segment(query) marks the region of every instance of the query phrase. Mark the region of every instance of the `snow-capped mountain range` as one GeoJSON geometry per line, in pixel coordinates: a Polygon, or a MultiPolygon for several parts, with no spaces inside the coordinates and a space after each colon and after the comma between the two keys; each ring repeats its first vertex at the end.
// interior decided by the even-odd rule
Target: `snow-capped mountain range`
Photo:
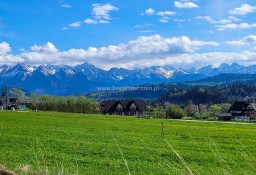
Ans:
{"type": "Polygon", "coordinates": [[[96,67],[86,62],[86,63],[80,65],[74,66],[62,65],[58,66],[52,65],[42,65],[35,67],[30,66],[23,63],[19,63],[12,67],[6,65],[0,66],[0,87],[3,87],[5,83],[8,83],[10,87],[15,87],[39,94],[56,94],[60,95],[75,94],[79,94],[97,90],[97,87],[128,86],[132,86],[144,84],[151,84],[171,82],[184,82],[201,80],[201,79],[218,75],[223,73],[246,74],[256,74],[256,65],[247,66],[243,66],[236,63],[228,64],[222,64],[218,67],[208,66],[197,69],[193,68],[187,69],[176,69],[171,66],[155,66],[147,68],[130,70],[122,68],[112,68],[107,71],[96,67]]]}

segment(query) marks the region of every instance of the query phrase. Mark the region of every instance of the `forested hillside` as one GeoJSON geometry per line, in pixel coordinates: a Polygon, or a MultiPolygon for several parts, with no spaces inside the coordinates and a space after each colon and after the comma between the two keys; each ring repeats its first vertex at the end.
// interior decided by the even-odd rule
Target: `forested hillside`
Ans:
{"type": "Polygon", "coordinates": [[[191,87],[190,89],[184,88],[171,88],[167,93],[163,95],[158,99],[156,101],[157,103],[161,103],[168,102],[178,104],[186,104],[188,100],[192,100],[194,104],[210,104],[225,103],[227,102],[232,103],[237,100],[244,100],[253,102],[256,98],[256,85],[253,83],[234,83],[230,84],[226,84],[211,86],[205,86],[199,87],[201,86],[191,87]]]}

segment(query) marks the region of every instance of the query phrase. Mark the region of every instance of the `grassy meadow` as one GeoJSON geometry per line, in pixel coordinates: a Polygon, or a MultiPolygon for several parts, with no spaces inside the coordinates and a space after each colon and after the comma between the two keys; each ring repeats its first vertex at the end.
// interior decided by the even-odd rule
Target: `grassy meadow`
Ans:
{"type": "Polygon", "coordinates": [[[12,112],[0,111],[0,164],[20,174],[70,174],[74,175],[83,174],[156,174],[160,175],[169,174],[175,174],[179,175],[188,174],[249,174],[253,175],[256,171],[256,124],[236,124],[212,122],[206,122],[152,119],[145,119],[133,117],[93,115],[61,113],[53,112],[12,112]],[[161,121],[164,123],[164,138],[162,135],[161,121]]]}

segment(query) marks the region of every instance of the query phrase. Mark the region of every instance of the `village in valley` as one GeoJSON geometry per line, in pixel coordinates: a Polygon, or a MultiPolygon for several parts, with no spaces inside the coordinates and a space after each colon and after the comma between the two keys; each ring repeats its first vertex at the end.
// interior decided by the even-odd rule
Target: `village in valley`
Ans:
{"type": "MultiPolygon", "coordinates": [[[[169,103],[159,104],[146,101],[142,99],[120,99],[122,100],[114,99],[108,100],[100,100],[102,101],[93,100],[92,106],[94,106],[94,110],[93,113],[108,115],[133,116],[144,118],[154,118],[177,119],[208,120],[215,121],[213,120],[226,121],[237,121],[252,122],[256,120],[256,112],[254,104],[244,101],[235,101],[232,105],[228,103],[208,105],[209,104],[195,104],[189,99],[187,105],[177,105],[169,103]]],[[[35,96],[29,97],[19,97],[19,95],[13,96],[9,96],[8,84],[6,84],[5,92],[2,92],[2,96],[0,98],[0,110],[5,110],[14,111],[18,110],[23,111],[27,110],[58,111],[62,111],[59,109],[54,107],[58,101],[58,97],[51,96],[49,100],[44,102],[43,99],[44,97],[35,96]]],[[[62,97],[67,100],[67,104],[71,103],[69,97],[62,97]]],[[[85,114],[89,112],[85,110],[79,111],[85,114]]],[[[75,105],[80,106],[78,99],[75,105]]]]}

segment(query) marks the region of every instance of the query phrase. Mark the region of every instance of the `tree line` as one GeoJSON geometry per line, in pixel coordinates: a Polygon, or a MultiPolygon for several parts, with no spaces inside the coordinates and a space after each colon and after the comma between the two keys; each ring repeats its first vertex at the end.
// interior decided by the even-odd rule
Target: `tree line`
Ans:
{"type": "Polygon", "coordinates": [[[75,113],[97,113],[99,112],[99,108],[97,104],[93,99],[89,99],[84,96],[69,96],[65,97],[61,96],[53,96],[49,95],[37,96],[39,95],[32,94],[30,97],[30,103],[28,104],[28,108],[35,110],[48,111],[68,112],[75,113]]]}
{"type": "Polygon", "coordinates": [[[216,119],[218,113],[226,113],[232,105],[230,103],[212,104],[213,105],[201,104],[197,105],[193,104],[192,100],[188,100],[186,105],[180,105],[168,103],[166,103],[163,105],[156,105],[153,107],[147,106],[145,110],[144,115],[146,117],[167,118],[180,119],[184,117],[195,119],[214,120],[216,119]]]}
{"type": "Polygon", "coordinates": [[[159,103],[163,104],[167,102],[175,104],[181,104],[185,105],[187,103],[188,99],[191,99],[194,103],[198,105],[201,104],[206,104],[210,105],[213,104],[228,103],[232,103],[236,101],[243,101],[245,100],[249,102],[254,102],[256,99],[256,87],[255,83],[250,84],[248,83],[232,83],[230,84],[226,84],[202,87],[197,86],[189,88],[190,89],[179,87],[181,88],[172,88],[168,90],[168,92],[163,95],[156,100],[155,103],[159,103]]]}

